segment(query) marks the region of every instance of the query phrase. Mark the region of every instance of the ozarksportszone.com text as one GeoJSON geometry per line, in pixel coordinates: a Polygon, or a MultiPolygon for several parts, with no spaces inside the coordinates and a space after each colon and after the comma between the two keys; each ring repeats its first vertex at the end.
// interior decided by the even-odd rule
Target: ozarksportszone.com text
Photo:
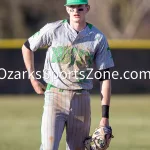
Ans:
{"type": "MultiPolygon", "coordinates": [[[[87,68],[88,74],[87,73],[85,78],[84,72],[85,73],[84,71],[72,71],[68,73],[64,71],[61,72],[54,77],[56,78],[60,77],[59,78],[63,79],[71,77],[73,75],[74,75],[76,79],[90,79],[96,79],[105,78],[107,74],[107,79],[120,80],[124,79],[126,80],[130,80],[130,79],[134,80],[139,79],[150,79],[150,71],[124,71],[123,73],[119,73],[119,71],[101,71],[103,72],[98,71],[94,71],[94,69],[92,68],[87,68]],[[80,75],[80,78],[79,77],[80,75]]],[[[37,80],[42,79],[43,79],[43,74],[47,74],[46,75],[46,76],[44,75],[45,80],[46,79],[51,78],[51,77],[47,70],[31,72],[30,74],[28,71],[15,71],[7,70],[3,68],[0,68],[0,80],[7,79],[11,80],[15,79],[16,80],[20,79],[24,79],[28,78],[29,79],[35,75],[37,80]]]]}

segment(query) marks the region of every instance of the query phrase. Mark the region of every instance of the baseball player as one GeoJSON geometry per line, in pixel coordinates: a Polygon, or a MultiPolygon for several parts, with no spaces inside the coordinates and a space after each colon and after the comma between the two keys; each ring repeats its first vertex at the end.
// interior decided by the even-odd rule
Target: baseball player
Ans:
{"type": "Polygon", "coordinates": [[[103,72],[114,66],[110,50],[106,38],[103,33],[91,24],[87,23],[85,17],[91,8],[88,4],[88,0],[67,0],[65,7],[67,12],[69,15],[69,19],[48,23],[36,33],[27,40],[22,47],[23,58],[27,69],[30,74],[30,81],[36,93],[45,95],[41,129],[41,150],[58,150],[59,144],[65,127],[66,129],[66,150],[85,150],[84,140],[89,136],[91,116],[90,103],[90,97],[89,90],[93,88],[92,80],[87,78],[90,72],[90,69],[95,62],[97,69],[101,71],[99,74],[100,76],[101,91],[100,92],[102,96],[102,116],[98,126],[109,127],[109,110],[111,91],[111,82],[107,75],[105,77],[100,74],[103,72]],[[44,75],[44,80],[47,84],[46,87],[36,79],[36,74],[34,66],[34,52],[41,47],[48,47],[43,71],[44,75]]]}

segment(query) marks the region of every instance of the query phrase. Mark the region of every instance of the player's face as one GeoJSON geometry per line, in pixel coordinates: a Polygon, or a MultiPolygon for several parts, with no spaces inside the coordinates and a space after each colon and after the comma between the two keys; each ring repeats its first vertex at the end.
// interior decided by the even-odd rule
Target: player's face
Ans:
{"type": "Polygon", "coordinates": [[[70,15],[70,19],[74,22],[83,22],[81,21],[85,20],[85,15],[86,15],[90,8],[90,6],[88,5],[70,5],[72,6],[67,6],[66,9],[69,15],[70,15]]]}

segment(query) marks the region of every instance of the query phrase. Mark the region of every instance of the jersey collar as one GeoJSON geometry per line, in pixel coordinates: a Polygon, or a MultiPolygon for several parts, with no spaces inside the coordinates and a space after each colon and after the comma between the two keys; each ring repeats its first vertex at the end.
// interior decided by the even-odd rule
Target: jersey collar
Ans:
{"type": "Polygon", "coordinates": [[[72,35],[78,36],[82,36],[80,37],[84,36],[83,37],[88,35],[92,33],[93,33],[92,30],[92,25],[88,23],[87,22],[87,26],[81,31],[80,30],[78,34],[77,35],[77,31],[73,29],[70,25],[70,20],[69,19],[65,19],[64,21],[63,19],[63,22],[66,28],[70,30],[72,30],[70,31],[74,34],[72,35]]]}

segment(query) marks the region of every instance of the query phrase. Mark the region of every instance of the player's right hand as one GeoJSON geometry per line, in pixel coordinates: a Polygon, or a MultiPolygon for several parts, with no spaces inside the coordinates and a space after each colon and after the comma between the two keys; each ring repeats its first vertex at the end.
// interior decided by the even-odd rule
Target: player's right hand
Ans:
{"type": "Polygon", "coordinates": [[[40,95],[44,94],[44,93],[46,89],[46,88],[42,83],[35,79],[32,79],[30,80],[33,87],[36,93],[40,95]]]}

